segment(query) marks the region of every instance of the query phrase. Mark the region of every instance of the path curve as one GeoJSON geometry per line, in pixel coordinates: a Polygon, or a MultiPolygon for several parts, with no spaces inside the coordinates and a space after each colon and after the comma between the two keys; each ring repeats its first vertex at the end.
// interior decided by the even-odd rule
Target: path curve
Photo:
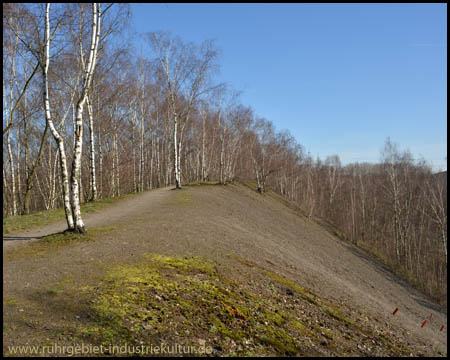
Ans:
{"type": "MultiPolygon", "coordinates": [[[[92,213],[82,214],[82,218],[88,231],[90,227],[96,227],[116,224],[127,220],[134,216],[138,216],[144,209],[147,210],[150,206],[158,204],[168,196],[172,187],[165,187],[148,191],[133,197],[121,200],[114,204],[100,211],[92,213]]],[[[42,237],[67,230],[67,222],[64,220],[41,227],[35,227],[31,229],[23,231],[15,231],[3,236],[3,249],[10,249],[17,246],[34,241],[42,237]]]]}

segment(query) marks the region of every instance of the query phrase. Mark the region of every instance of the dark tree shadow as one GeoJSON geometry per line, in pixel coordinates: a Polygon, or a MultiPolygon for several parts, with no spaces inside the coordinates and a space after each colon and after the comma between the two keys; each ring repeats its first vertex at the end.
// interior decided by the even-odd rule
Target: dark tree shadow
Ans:
{"type": "Polygon", "coordinates": [[[8,237],[4,236],[3,239],[3,241],[10,241],[21,240],[25,240],[40,239],[46,237],[44,236],[32,236],[24,237],[14,236],[8,237]]]}
{"type": "Polygon", "coordinates": [[[45,235],[37,236],[3,236],[3,241],[18,241],[16,240],[24,241],[29,240],[42,239],[51,236],[56,235],[63,234],[67,233],[67,230],[63,231],[62,231],[49,234],[45,235]]]}

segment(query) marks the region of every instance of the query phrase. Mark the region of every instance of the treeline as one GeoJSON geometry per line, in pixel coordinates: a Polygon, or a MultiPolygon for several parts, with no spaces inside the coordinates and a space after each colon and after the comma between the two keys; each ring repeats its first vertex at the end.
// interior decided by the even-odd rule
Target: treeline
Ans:
{"type": "Polygon", "coordinates": [[[130,9],[127,5],[57,4],[3,4],[3,217],[65,206],[67,217],[72,216],[76,223],[77,201],[85,202],[170,185],[180,188],[185,183],[215,181],[225,184],[235,180],[254,180],[260,193],[273,189],[300,207],[308,217],[328,220],[341,237],[368,249],[442,303],[447,301],[447,177],[434,175],[427,163],[415,161],[409,152],[402,152],[388,138],[378,164],[354,164],[342,166],[337,156],[330,156],[324,161],[314,160],[287,131],[277,132],[271,122],[256,115],[251,108],[240,103],[238,94],[227,85],[214,83],[214,75],[218,70],[218,50],[210,40],[195,46],[165,32],[142,34],[139,44],[145,51],[133,49],[126,37],[130,9]]]}
{"type": "Polygon", "coordinates": [[[443,304],[447,302],[447,173],[433,174],[430,167],[424,162],[414,161],[409,151],[402,152],[388,138],[383,149],[380,164],[350,164],[342,167],[337,156],[328,157],[324,162],[306,157],[294,166],[293,176],[289,176],[283,169],[278,176],[270,177],[270,185],[299,205],[308,216],[325,220],[332,225],[332,229],[339,237],[344,238],[376,255],[394,270],[443,304]]]}

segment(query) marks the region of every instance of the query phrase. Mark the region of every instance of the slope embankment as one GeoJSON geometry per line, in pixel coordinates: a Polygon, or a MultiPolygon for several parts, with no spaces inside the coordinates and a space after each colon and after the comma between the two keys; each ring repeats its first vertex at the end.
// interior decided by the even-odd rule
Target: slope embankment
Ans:
{"type": "Polygon", "coordinates": [[[104,344],[110,342],[160,342],[208,345],[214,355],[438,355],[447,355],[446,330],[438,331],[447,321],[446,311],[400,280],[360,250],[336,238],[319,225],[297,213],[269,194],[263,196],[241,185],[213,186],[188,186],[180,191],[165,189],[151,191],[119,203],[103,211],[85,217],[90,237],[70,239],[60,246],[55,241],[23,240],[64,230],[64,223],[7,236],[18,240],[4,241],[3,313],[4,317],[4,354],[12,354],[11,346],[57,343],[69,345],[75,343],[104,344]],[[396,316],[391,315],[395,308],[400,308],[396,316]],[[426,318],[428,324],[420,328],[426,318]]]}

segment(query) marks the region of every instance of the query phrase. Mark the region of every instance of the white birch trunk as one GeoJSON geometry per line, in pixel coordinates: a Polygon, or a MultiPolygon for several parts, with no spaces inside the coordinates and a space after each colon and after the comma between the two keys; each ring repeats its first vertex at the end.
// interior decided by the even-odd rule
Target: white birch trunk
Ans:
{"type": "Polygon", "coordinates": [[[7,137],[8,156],[11,174],[11,186],[12,206],[12,214],[13,216],[17,215],[16,191],[15,184],[15,169],[13,156],[11,148],[10,135],[10,130],[8,130],[7,137]]]}
{"type": "MultiPolygon", "coordinates": [[[[11,191],[12,209],[11,213],[13,216],[17,215],[16,188],[15,177],[15,168],[13,155],[11,147],[11,142],[10,138],[11,128],[8,128],[7,133],[7,139],[8,159],[10,167],[11,175],[11,191]]],[[[11,56],[12,60],[11,69],[12,74],[11,78],[9,82],[9,97],[10,105],[9,107],[6,100],[6,96],[4,96],[5,115],[7,115],[9,109],[10,114],[9,114],[12,119],[13,97],[13,82],[12,78],[15,77],[15,63],[14,56],[15,55],[11,56]]],[[[5,93],[5,85],[3,79],[3,90],[5,93]]],[[[8,118],[8,116],[5,117],[8,118]]]]}
{"type": "Polygon", "coordinates": [[[157,152],[156,156],[157,168],[157,175],[158,185],[156,186],[160,187],[161,185],[161,170],[160,153],[161,149],[160,148],[160,140],[158,136],[156,140],[157,152]]]}
{"type": "Polygon", "coordinates": [[[76,139],[75,145],[72,165],[71,180],[71,203],[72,211],[74,219],[74,228],[76,232],[85,233],[84,224],[82,218],[81,218],[79,181],[81,173],[81,163],[82,141],[83,126],[82,125],[82,114],[84,102],[79,101],[77,105],[76,112],[76,125],[75,129],[76,139]]]}
{"type": "Polygon", "coordinates": [[[202,116],[202,146],[201,159],[202,157],[201,166],[201,181],[204,182],[206,181],[206,168],[205,149],[205,144],[206,140],[205,137],[206,133],[205,128],[205,119],[206,115],[203,111],[202,116]]]}
{"type": "MultiPolygon", "coordinates": [[[[100,23],[101,13],[100,4],[93,3],[93,10],[92,31],[91,46],[88,63],[85,69],[85,75],[81,92],[80,99],[78,100],[76,108],[75,127],[76,140],[72,165],[71,180],[71,203],[74,222],[74,232],[84,233],[85,231],[84,223],[81,216],[79,189],[79,183],[81,163],[83,122],[82,119],[83,110],[87,95],[92,79],[96,63],[97,53],[100,34],[100,23]]],[[[83,55],[81,52],[81,58],[83,55]]]]}
{"type": "Polygon", "coordinates": [[[120,194],[120,176],[119,159],[118,140],[118,135],[116,131],[114,139],[115,149],[115,156],[116,162],[115,160],[116,166],[116,175],[115,173],[116,179],[117,195],[119,198],[120,194]]]}
{"type": "Polygon", "coordinates": [[[91,201],[95,201],[97,198],[96,174],[95,169],[95,150],[94,131],[93,120],[92,105],[89,100],[89,95],[86,99],[87,104],[89,119],[89,125],[90,147],[90,169],[91,191],[91,201]]]}
{"type": "Polygon", "coordinates": [[[154,165],[155,149],[155,145],[153,129],[150,129],[151,139],[150,138],[151,144],[150,165],[149,180],[149,186],[151,190],[153,187],[153,171],[154,165]]]}
{"type": "Polygon", "coordinates": [[[135,134],[135,127],[133,124],[132,135],[132,139],[133,157],[132,155],[133,161],[133,192],[137,192],[136,175],[136,150],[134,145],[135,141],[134,142],[135,134]]]}
{"type": "Polygon", "coordinates": [[[98,142],[99,162],[99,193],[101,197],[103,194],[103,188],[102,184],[103,184],[102,180],[103,170],[103,155],[101,139],[101,133],[99,130],[98,135],[98,142]]]}
{"type": "MultiPolygon", "coordinates": [[[[18,208],[20,207],[21,201],[21,188],[22,190],[21,181],[21,170],[20,163],[21,145],[21,141],[17,141],[17,189],[18,208]]],[[[20,129],[18,126],[17,133],[17,137],[19,140],[20,136],[20,129]]],[[[20,124],[20,122],[17,123],[20,124]]]]}
{"type": "Polygon", "coordinates": [[[140,192],[144,191],[144,173],[145,163],[144,134],[145,136],[144,127],[144,114],[142,110],[141,112],[141,118],[140,147],[140,192]]]}
{"type": "Polygon", "coordinates": [[[69,185],[69,181],[67,169],[67,164],[63,139],[57,131],[53,123],[51,116],[49,99],[48,88],[48,76],[50,45],[50,33],[49,14],[50,4],[47,2],[46,13],[46,34],[45,57],[45,64],[43,64],[43,81],[45,116],[48,124],[56,142],[57,143],[60,155],[60,163],[63,188],[64,206],[67,224],[70,231],[74,228],[73,216],[71,211],[69,193],[70,195],[69,185]]]}
{"type": "Polygon", "coordinates": [[[220,184],[224,184],[224,156],[225,148],[224,150],[225,138],[225,134],[226,130],[225,127],[225,123],[221,124],[221,105],[218,106],[220,106],[219,111],[219,128],[222,128],[221,135],[220,139],[221,139],[220,163],[220,167],[219,180],[220,184]]]}
{"type": "Polygon", "coordinates": [[[115,146],[114,141],[112,141],[111,146],[112,147],[111,152],[111,162],[112,176],[110,176],[111,181],[109,182],[111,183],[110,190],[110,197],[114,197],[115,195],[116,190],[115,183],[115,175],[114,177],[115,171],[115,146]]]}
{"type": "Polygon", "coordinates": [[[53,168],[53,182],[51,192],[50,202],[50,206],[52,209],[55,208],[56,194],[56,186],[57,178],[56,173],[57,165],[57,161],[59,154],[59,149],[57,149],[55,156],[53,168]]]}
{"type": "Polygon", "coordinates": [[[176,188],[179,189],[181,188],[181,184],[179,166],[179,161],[178,156],[179,158],[178,149],[177,133],[178,127],[178,122],[177,115],[178,114],[174,113],[174,127],[173,134],[174,154],[174,162],[175,176],[176,188]]]}

